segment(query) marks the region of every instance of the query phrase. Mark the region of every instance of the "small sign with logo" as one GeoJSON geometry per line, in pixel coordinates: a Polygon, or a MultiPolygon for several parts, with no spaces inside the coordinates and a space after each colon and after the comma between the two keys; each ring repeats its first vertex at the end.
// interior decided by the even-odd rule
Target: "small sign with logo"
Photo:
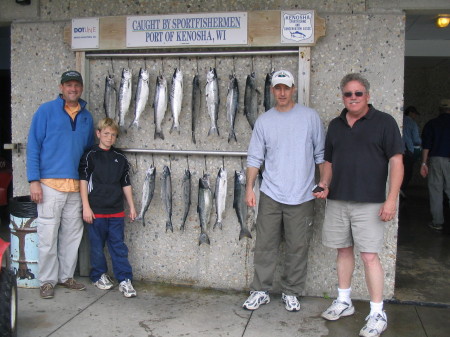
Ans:
{"type": "Polygon", "coordinates": [[[313,9],[308,11],[281,11],[281,44],[295,44],[299,45],[304,44],[310,44],[314,43],[314,13],[313,9]]]}
{"type": "Polygon", "coordinates": [[[99,48],[99,18],[86,18],[82,19],[72,19],[72,49],[95,49],[99,48]]]}

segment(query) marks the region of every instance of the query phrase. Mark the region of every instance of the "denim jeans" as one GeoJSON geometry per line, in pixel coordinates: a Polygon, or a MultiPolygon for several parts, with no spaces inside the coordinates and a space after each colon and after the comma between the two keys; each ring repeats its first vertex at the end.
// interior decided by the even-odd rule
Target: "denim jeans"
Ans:
{"type": "Polygon", "coordinates": [[[132,280],[132,269],[128,259],[128,249],[124,241],[124,217],[116,217],[114,218],[96,218],[93,223],[89,226],[90,252],[90,259],[91,267],[90,278],[92,282],[96,282],[100,278],[102,274],[107,272],[107,265],[104,251],[105,243],[107,243],[109,252],[111,257],[114,275],[117,281],[120,282],[126,279],[132,280]]]}

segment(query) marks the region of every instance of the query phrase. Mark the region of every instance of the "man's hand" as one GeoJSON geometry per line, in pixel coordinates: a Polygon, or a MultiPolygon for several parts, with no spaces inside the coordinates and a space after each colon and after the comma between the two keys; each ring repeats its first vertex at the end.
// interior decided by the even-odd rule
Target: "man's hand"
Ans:
{"type": "Polygon", "coordinates": [[[253,189],[249,188],[246,189],[246,194],[245,199],[247,206],[251,207],[255,207],[256,205],[256,197],[254,192],[253,189]]]}
{"type": "Polygon", "coordinates": [[[43,200],[43,196],[42,187],[40,181],[32,181],[30,184],[30,196],[32,201],[36,203],[41,203],[43,200]]]}
{"type": "Polygon", "coordinates": [[[381,220],[385,222],[390,221],[393,219],[396,213],[396,203],[397,202],[393,201],[386,200],[381,207],[379,212],[379,216],[381,220]]]}
{"type": "Polygon", "coordinates": [[[328,186],[324,184],[320,182],[319,181],[318,186],[319,186],[323,188],[323,190],[318,192],[313,192],[313,196],[318,199],[326,199],[328,195],[329,191],[328,186]]]}
{"type": "Polygon", "coordinates": [[[424,163],[423,163],[420,168],[420,173],[423,178],[426,178],[428,174],[428,166],[424,163]]]}

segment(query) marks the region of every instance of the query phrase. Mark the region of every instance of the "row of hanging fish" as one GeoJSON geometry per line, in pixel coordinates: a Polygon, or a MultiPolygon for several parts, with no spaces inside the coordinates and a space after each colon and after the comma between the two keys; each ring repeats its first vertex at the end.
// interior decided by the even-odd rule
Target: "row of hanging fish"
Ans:
{"type": "MultiPolygon", "coordinates": [[[[197,210],[200,228],[199,245],[203,243],[211,244],[207,231],[210,226],[210,219],[214,203],[216,214],[216,219],[212,229],[223,229],[223,224],[226,205],[227,191],[227,170],[220,167],[216,180],[214,194],[211,187],[210,176],[207,172],[199,179],[197,210]]],[[[241,171],[235,171],[234,182],[234,197],[233,204],[240,226],[239,240],[245,237],[252,238],[249,226],[250,225],[254,228],[257,214],[257,207],[250,208],[246,205],[245,200],[246,178],[244,169],[241,171]]],[[[168,166],[164,166],[161,178],[161,198],[165,213],[165,223],[166,231],[174,231],[172,221],[172,183],[170,170],[168,166]]],[[[143,186],[142,194],[141,209],[136,220],[141,220],[145,227],[145,215],[148,210],[154,195],[156,175],[156,169],[152,164],[147,171],[143,186]]],[[[181,182],[183,207],[183,215],[180,230],[185,232],[186,226],[185,227],[191,204],[191,191],[192,187],[190,170],[186,169],[181,182]]],[[[260,179],[257,179],[254,190],[259,201],[259,193],[260,179]]]]}
{"type": "MultiPolygon", "coordinates": [[[[162,128],[162,123],[165,117],[168,105],[170,105],[173,121],[170,132],[176,131],[180,134],[180,117],[183,99],[183,72],[176,67],[172,77],[170,92],[165,77],[161,75],[157,76],[153,103],[155,131],[154,138],[164,139],[164,134],[162,128]]],[[[132,96],[132,71],[127,68],[123,68],[119,88],[117,92],[114,75],[108,75],[105,80],[104,107],[106,117],[115,118],[122,129],[126,129],[125,118],[130,109],[132,96]]],[[[206,110],[210,120],[208,135],[220,135],[217,123],[219,116],[220,101],[218,80],[215,68],[211,68],[206,75],[205,96],[206,110]]],[[[232,74],[229,79],[226,101],[226,117],[229,125],[228,136],[228,143],[232,140],[238,142],[234,128],[236,116],[239,110],[239,87],[236,75],[232,74]]],[[[128,128],[139,127],[139,120],[146,107],[149,97],[149,71],[140,68],[135,95],[134,112],[134,118],[128,128]]],[[[258,97],[260,93],[257,89],[255,73],[253,72],[247,76],[244,97],[244,113],[252,129],[258,116],[258,97]]],[[[201,98],[202,92],[198,74],[193,77],[191,110],[192,116],[191,128],[192,132],[192,142],[196,144],[195,134],[201,112],[201,98]]],[[[273,105],[273,98],[270,92],[272,73],[267,73],[264,90],[264,107],[267,112],[273,105]]]]}

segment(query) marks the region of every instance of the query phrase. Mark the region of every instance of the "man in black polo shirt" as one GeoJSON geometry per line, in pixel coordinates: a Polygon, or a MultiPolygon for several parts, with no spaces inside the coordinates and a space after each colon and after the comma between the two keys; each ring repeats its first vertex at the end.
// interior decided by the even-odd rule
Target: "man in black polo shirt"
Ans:
{"type": "Polygon", "coordinates": [[[327,310],[322,313],[322,317],[328,320],[336,320],[344,316],[352,315],[355,310],[351,301],[351,280],[355,265],[354,246],[359,251],[364,265],[366,282],[370,297],[370,314],[366,317],[367,322],[360,332],[360,336],[371,337],[378,336],[387,328],[387,318],[383,308],[383,296],[384,272],[378,256],[382,249],[383,245],[385,223],[392,220],[396,214],[397,200],[403,176],[403,158],[404,146],[398,126],[393,117],[377,110],[369,103],[369,82],[359,74],[348,74],[341,81],[340,86],[345,107],[340,116],[331,121],[326,138],[323,180],[325,184],[318,184],[325,189],[313,195],[319,198],[328,197],[322,236],[323,244],[337,250],[338,297],[327,310]],[[389,172],[389,190],[386,197],[386,183],[389,172]]]}

